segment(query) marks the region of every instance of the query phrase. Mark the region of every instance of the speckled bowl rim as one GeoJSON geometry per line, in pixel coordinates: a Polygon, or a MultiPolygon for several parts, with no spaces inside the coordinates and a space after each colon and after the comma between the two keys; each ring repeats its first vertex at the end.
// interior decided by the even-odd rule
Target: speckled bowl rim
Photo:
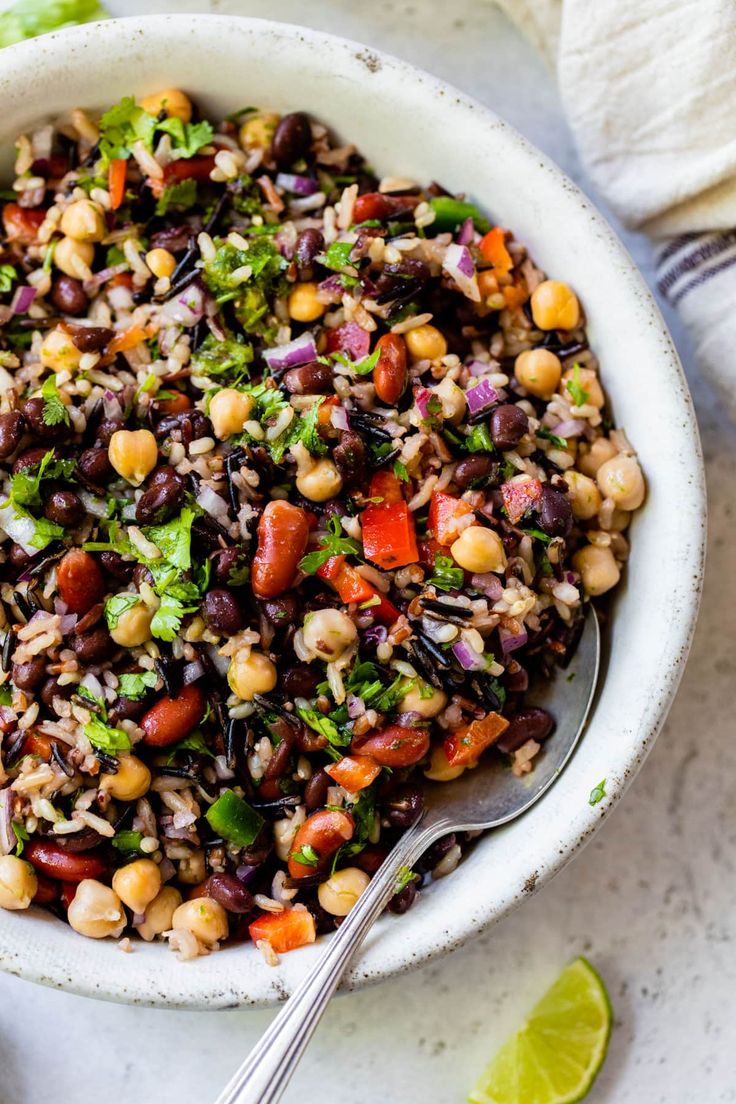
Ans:
{"type": "MultiPolygon", "coordinates": [[[[589,267],[596,278],[579,290],[588,309],[592,337],[616,411],[636,422],[642,415],[631,393],[637,379],[620,349],[611,309],[626,320],[630,354],[646,375],[655,444],[632,433],[649,479],[650,501],[634,525],[629,580],[619,596],[609,638],[610,664],[587,735],[559,782],[522,821],[480,841],[452,877],[431,887],[407,916],[382,918],[351,967],[344,984],[347,990],[399,974],[452,950],[504,915],[558,872],[585,844],[619,800],[651,748],[675,695],[691,642],[699,603],[705,549],[705,492],[701,450],[692,403],[677,355],[656,305],[624,247],[584,194],[548,159],[483,105],[412,65],[355,42],[300,27],[247,18],[197,15],[168,15],[110,21],[65,31],[1,51],[0,91],[6,140],[61,107],[70,107],[69,87],[82,71],[80,104],[103,107],[119,95],[121,59],[126,61],[127,91],[178,83],[166,74],[175,57],[188,59],[184,87],[204,97],[218,83],[218,59],[227,56],[227,67],[244,57],[265,87],[269,79],[258,70],[263,58],[277,58],[284,89],[273,94],[272,107],[283,109],[319,104],[323,121],[332,123],[325,86],[351,103],[358,89],[370,101],[373,124],[357,112],[362,147],[369,156],[387,161],[381,133],[397,126],[410,157],[426,172],[422,157],[434,159],[438,175],[456,190],[488,177],[488,197],[506,181],[503,215],[543,266],[563,278],[589,267]],[[586,796],[601,777],[606,777],[606,801],[591,808],[586,796]],[[450,158],[439,166],[440,155],[462,149],[462,173],[450,158]],[[210,57],[206,78],[198,72],[203,44],[210,57]],[[636,597],[638,590],[651,602],[645,621],[636,597]],[[289,79],[308,89],[305,103],[299,91],[289,91],[289,79]],[[656,662],[641,636],[652,633],[656,662]],[[658,535],[667,554],[656,551],[658,535]]],[[[184,966],[161,945],[137,945],[134,954],[123,956],[112,941],[85,941],[41,909],[29,914],[0,912],[0,967],[16,976],[91,997],[153,1006],[204,1009],[271,1005],[286,997],[320,951],[320,944],[286,955],[277,969],[268,969],[252,947],[234,947],[184,966]]],[[[394,146],[393,163],[378,166],[385,171],[406,171],[394,146]]],[[[240,106],[241,92],[234,88],[228,110],[240,106]]],[[[473,194],[483,204],[485,184],[473,194]]]]}

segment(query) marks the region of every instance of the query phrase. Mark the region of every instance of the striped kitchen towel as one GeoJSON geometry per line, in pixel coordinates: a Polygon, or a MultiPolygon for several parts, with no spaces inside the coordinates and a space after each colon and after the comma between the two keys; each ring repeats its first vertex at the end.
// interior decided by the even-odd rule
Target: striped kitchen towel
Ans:
{"type": "Polygon", "coordinates": [[[625,225],[649,233],[657,252],[658,286],[663,296],[680,311],[693,336],[697,361],[719,388],[736,418],[736,75],[736,2],[732,0],[496,0],[537,46],[555,68],[563,104],[590,176],[625,225]]]}

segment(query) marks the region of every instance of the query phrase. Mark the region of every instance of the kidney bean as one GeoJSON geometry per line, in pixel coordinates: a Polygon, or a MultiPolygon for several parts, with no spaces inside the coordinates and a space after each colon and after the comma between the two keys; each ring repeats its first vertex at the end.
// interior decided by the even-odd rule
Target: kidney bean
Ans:
{"type": "Polygon", "coordinates": [[[293,394],[326,394],[332,390],[333,372],[331,367],[315,361],[289,370],[283,377],[283,383],[287,391],[293,394]]]}
{"type": "Polygon", "coordinates": [[[388,333],[380,336],[376,347],[380,350],[379,357],[373,372],[373,380],[377,396],[382,403],[392,406],[397,403],[405,389],[408,379],[406,344],[400,334],[388,333]]]}
{"type": "Polygon", "coordinates": [[[94,665],[99,664],[110,658],[115,649],[114,643],[106,627],[101,625],[87,632],[72,635],[69,642],[76,655],[81,662],[88,665],[94,665]]]}
{"type": "MultiPolygon", "coordinates": [[[[292,729],[288,722],[281,720],[279,734],[281,738],[274,748],[273,753],[266,766],[264,778],[269,780],[281,778],[287,771],[290,765],[295,742],[292,729]]],[[[278,723],[271,726],[272,730],[276,729],[278,723]]]]}
{"type": "Polygon", "coordinates": [[[16,450],[25,432],[26,424],[22,412],[15,410],[0,416],[0,460],[5,460],[16,450]]]}
{"type": "Polygon", "coordinates": [[[111,328],[96,326],[85,326],[68,323],[62,327],[69,335],[76,348],[84,353],[101,351],[107,346],[114,336],[114,332],[111,328]]]}
{"type": "Polygon", "coordinates": [[[221,549],[213,555],[212,562],[213,566],[212,571],[213,576],[220,583],[232,585],[231,578],[234,573],[239,572],[247,566],[247,559],[244,550],[238,547],[221,549]]]}
{"type": "Polygon", "coordinates": [[[408,829],[416,820],[423,808],[423,797],[421,789],[413,784],[405,784],[397,789],[383,804],[382,809],[386,818],[391,826],[402,829],[408,829]]]}
{"type": "Polygon", "coordinates": [[[95,445],[106,450],[114,433],[124,428],[124,423],[121,419],[105,418],[99,424],[96,431],[95,440],[95,445]]]}
{"type": "Polygon", "coordinates": [[[498,469],[499,465],[487,455],[478,454],[462,460],[456,465],[453,480],[460,488],[465,489],[474,485],[479,485],[486,482],[498,469]]]}
{"type": "Polygon", "coordinates": [[[180,482],[170,480],[160,482],[143,493],[136,506],[136,520],[140,525],[160,524],[170,519],[177,512],[183,497],[184,489],[180,482]]]}
{"type": "Polygon", "coordinates": [[[110,462],[107,449],[102,447],[94,447],[84,450],[80,455],[77,462],[78,473],[83,480],[92,485],[93,489],[103,489],[107,483],[115,474],[110,462]]]}
{"type": "Polygon", "coordinates": [[[504,685],[509,693],[523,693],[528,689],[529,679],[528,673],[525,668],[513,659],[508,659],[504,679],[504,685]]]}
{"type": "Polygon", "coordinates": [[[516,712],[509,717],[509,726],[496,742],[495,747],[503,753],[511,753],[519,748],[530,739],[540,743],[549,737],[554,727],[554,720],[550,713],[540,707],[527,707],[516,712]]]}
{"type": "Polygon", "coordinates": [[[300,851],[302,847],[311,847],[318,857],[319,862],[317,868],[326,863],[343,844],[352,838],[355,828],[354,820],[349,814],[341,810],[328,810],[324,809],[311,814],[297,831],[292,844],[292,851],[288,861],[289,874],[296,879],[306,877],[315,872],[315,867],[298,861],[292,856],[300,851]]]}
{"type": "Polygon", "coordinates": [[[311,698],[314,694],[316,687],[321,680],[321,675],[308,664],[296,664],[286,670],[282,677],[281,682],[284,692],[288,698],[304,697],[311,698]]]}
{"type": "Polygon", "coordinates": [[[150,746],[160,747],[167,746],[184,738],[199,724],[206,710],[206,700],[203,690],[195,683],[183,687],[176,698],[165,696],[159,699],[145,714],[139,724],[144,733],[144,742],[150,746]]]}
{"type": "Polygon", "coordinates": [[[214,588],[207,592],[203,601],[202,610],[205,619],[210,628],[224,635],[233,635],[241,630],[245,624],[243,613],[234,595],[225,588],[214,588]]]}
{"type": "Polygon", "coordinates": [[[388,853],[385,847],[374,844],[368,844],[365,848],[354,857],[354,863],[362,870],[372,876],[375,874],[382,864],[388,853]]]}
{"type": "Polygon", "coordinates": [[[13,664],[11,677],[13,682],[18,689],[24,691],[34,691],[46,677],[46,660],[44,656],[39,655],[22,664],[13,664]]]}
{"type": "Polygon", "coordinates": [[[6,235],[9,241],[14,241],[22,245],[31,245],[36,239],[38,230],[46,215],[46,211],[42,207],[25,208],[13,202],[4,204],[2,215],[6,235]]]}
{"type": "Polygon", "coordinates": [[[64,420],[54,425],[48,425],[44,422],[43,415],[45,403],[41,396],[25,400],[21,408],[23,414],[28,424],[30,431],[36,439],[45,442],[55,442],[68,439],[74,431],[64,420]]]}
{"type": "Polygon", "coordinates": [[[296,624],[300,607],[295,595],[288,593],[277,598],[262,602],[261,607],[266,617],[276,628],[287,628],[296,624]]]}
{"type": "Polygon", "coordinates": [[[26,567],[32,557],[18,544],[14,542],[9,546],[8,557],[9,562],[13,568],[19,571],[26,567]]]}
{"type": "Polygon", "coordinates": [[[64,909],[68,911],[68,910],[76,895],[77,887],[77,883],[63,882],[61,884],[61,902],[64,909]]]}
{"type": "MultiPolygon", "coordinates": [[[[28,471],[38,467],[44,458],[50,450],[43,447],[35,447],[24,450],[14,461],[12,471],[14,475],[24,471],[28,471]]],[[[61,453],[55,448],[53,448],[54,459],[61,459],[61,453]]]]}
{"type": "Polygon", "coordinates": [[[538,509],[541,528],[549,535],[564,537],[569,533],[572,527],[572,509],[570,501],[563,493],[547,484],[543,484],[538,509]]]}
{"type": "Polygon", "coordinates": [[[277,597],[290,586],[296,573],[298,564],[306,549],[309,535],[309,525],[305,510],[281,500],[273,500],[268,503],[259,520],[257,532],[258,536],[258,546],[252,563],[251,584],[253,592],[258,598],[267,599],[277,597]]]}
{"type": "Polygon", "coordinates": [[[370,755],[382,766],[395,768],[408,767],[420,761],[428,751],[430,740],[427,728],[408,728],[394,723],[365,737],[351,742],[351,750],[361,754],[370,755]]]}
{"type": "Polygon", "coordinates": [[[96,560],[88,553],[77,547],[66,553],[59,563],[57,569],[57,584],[60,597],[67,605],[69,612],[83,614],[103,598],[106,590],[104,579],[96,560]]]}
{"type": "Polygon", "coordinates": [[[341,434],[339,443],[333,451],[333,460],[343,480],[344,486],[348,488],[356,488],[366,484],[368,459],[366,447],[360,435],[348,429],[341,434]]]}
{"type": "Polygon", "coordinates": [[[353,213],[353,222],[358,223],[375,219],[383,221],[396,216],[401,213],[412,211],[419,202],[419,197],[415,195],[393,196],[377,192],[360,194],[355,201],[353,213]]]}
{"type": "Polygon", "coordinates": [[[297,266],[301,280],[308,279],[313,275],[313,267],[315,259],[323,250],[325,245],[324,238],[321,232],[314,228],[308,228],[298,234],[295,245],[293,258],[297,266]]]}
{"type": "Polygon", "coordinates": [[[272,139],[271,152],[274,159],[280,168],[287,168],[308,154],[312,139],[311,128],[307,115],[302,112],[295,112],[286,115],[281,119],[276,128],[272,139]]]}
{"type": "Polygon", "coordinates": [[[122,582],[129,582],[133,574],[134,566],[133,562],[124,560],[122,556],[118,553],[113,551],[104,551],[99,554],[99,561],[102,567],[114,578],[122,582]]]}
{"type": "Polygon", "coordinates": [[[44,514],[52,522],[66,528],[72,528],[80,524],[86,514],[85,508],[79,497],[72,491],[60,489],[56,489],[49,494],[44,505],[44,514]]]}
{"type": "Polygon", "coordinates": [[[101,855],[88,852],[83,854],[75,854],[64,849],[59,844],[40,840],[31,840],[25,844],[23,857],[43,874],[63,882],[78,883],[87,878],[97,879],[106,872],[107,864],[101,855]]]}
{"type": "Polygon", "coordinates": [[[48,878],[41,874],[37,873],[37,888],[33,898],[33,904],[44,905],[49,904],[58,899],[60,894],[60,887],[58,882],[48,878]]]}
{"type": "Polygon", "coordinates": [[[40,693],[41,700],[48,709],[52,709],[54,696],[66,700],[70,698],[75,688],[73,684],[60,685],[57,678],[53,677],[45,681],[40,693]]]}
{"type": "Polygon", "coordinates": [[[508,451],[514,449],[528,429],[528,416],[521,408],[513,404],[505,404],[494,408],[490,420],[490,432],[495,447],[501,451],[508,451]]]}
{"type": "Polygon", "coordinates": [[[232,874],[222,873],[216,873],[207,878],[204,884],[205,890],[205,895],[215,900],[230,913],[239,914],[245,914],[253,911],[256,907],[253,896],[239,878],[232,874]]]}
{"type": "Polygon", "coordinates": [[[61,275],[56,278],[52,286],[51,299],[55,307],[62,313],[74,316],[83,314],[87,310],[88,298],[80,281],[67,275],[61,275]]]}

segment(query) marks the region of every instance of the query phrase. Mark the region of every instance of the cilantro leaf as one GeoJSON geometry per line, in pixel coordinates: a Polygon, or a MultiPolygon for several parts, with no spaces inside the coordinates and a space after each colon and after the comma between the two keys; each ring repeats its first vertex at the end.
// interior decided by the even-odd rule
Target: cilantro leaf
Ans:
{"type": "Polygon", "coordinates": [[[126,96],[102,115],[99,125],[100,135],[99,148],[105,166],[112,159],[126,159],[131,156],[132,148],[137,141],[142,141],[147,148],[151,150],[158,119],[149,114],[141,107],[137,105],[133,96],[126,96]]]}
{"type": "Polygon", "coordinates": [[[585,406],[589,399],[589,393],[583,386],[581,380],[581,369],[579,364],[575,363],[573,367],[573,375],[572,379],[565,382],[565,388],[573,401],[573,405],[577,407],[585,406]]]}
{"type": "Polygon", "coordinates": [[[403,865],[397,873],[394,890],[394,897],[402,892],[405,887],[412,882],[420,880],[419,875],[412,871],[410,867],[403,865]]]}
{"type": "Polygon", "coordinates": [[[245,289],[245,285],[254,282],[262,287],[269,286],[287,266],[287,262],[269,237],[260,237],[250,242],[247,250],[236,247],[229,241],[219,241],[216,248],[215,256],[204,264],[203,277],[205,284],[220,302],[237,298],[245,289]],[[250,270],[249,275],[243,271],[246,267],[250,270]]]}
{"type": "Polygon", "coordinates": [[[139,672],[122,674],[119,679],[118,691],[119,695],[130,700],[142,700],[146,695],[146,690],[155,688],[157,681],[157,674],[151,670],[139,672]]]}
{"type": "Polygon", "coordinates": [[[106,599],[104,607],[104,612],[108,628],[112,630],[117,626],[122,615],[140,602],[140,596],[136,593],[119,593],[106,599]]]}
{"type": "Polygon", "coordinates": [[[345,267],[350,265],[349,259],[355,243],[353,242],[333,241],[323,255],[317,258],[318,262],[323,266],[334,271],[341,272],[345,267]]]}
{"type": "Polygon", "coordinates": [[[147,527],[144,531],[146,538],[158,547],[166,561],[176,567],[181,571],[188,571],[191,566],[191,527],[196,513],[191,507],[185,507],[177,517],[162,525],[147,527]]]}
{"type": "Polygon", "coordinates": [[[165,215],[172,210],[185,210],[195,205],[197,201],[197,183],[192,177],[165,187],[156,204],[155,215],[160,217],[165,215]]]}
{"type": "Polygon", "coordinates": [[[70,424],[70,415],[61,399],[56,380],[55,374],[48,377],[44,382],[41,389],[41,396],[44,402],[42,417],[44,424],[48,426],[53,426],[61,423],[70,424]]]}
{"type": "Polygon", "coordinates": [[[304,556],[299,563],[299,569],[306,574],[313,574],[333,556],[354,554],[360,551],[360,546],[357,541],[349,537],[343,536],[342,524],[340,518],[333,514],[329,519],[327,525],[327,532],[322,536],[321,545],[319,549],[304,556]]]}
{"type": "Polygon", "coordinates": [[[375,367],[379,359],[381,350],[377,347],[372,353],[363,358],[359,361],[353,361],[343,353],[337,352],[330,354],[330,358],[348,369],[354,374],[359,376],[368,375],[375,367]]]}
{"type": "Polygon", "coordinates": [[[297,705],[296,710],[297,714],[309,727],[326,738],[333,747],[344,747],[350,743],[350,734],[341,733],[336,724],[328,717],[309,707],[297,705]]]}
{"type": "Polygon", "coordinates": [[[311,845],[305,844],[297,851],[290,852],[289,859],[292,859],[302,865],[314,868],[318,866],[320,860],[319,856],[311,845]]]}
{"type": "Polygon", "coordinates": [[[65,530],[61,526],[51,522],[44,518],[34,519],[35,531],[33,536],[28,543],[33,547],[39,550],[46,548],[48,544],[65,536],[65,530]]]}
{"type": "Polygon", "coordinates": [[[536,431],[536,435],[550,441],[555,447],[562,449],[566,449],[568,440],[551,432],[546,426],[540,425],[536,431]]]}
{"type": "Polygon", "coordinates": [[[209,748],[201,731],[197,729],[169,748],[169,752],[167,760],[167,765],[171,764],[178,753],[184,751],[192,751],[198,754],[205,755],[215,759],[215,753],[209,748]]]}
{"type": "Polygon", "coordinates": [[[464,571],[456,566],[453,559],[440,553],[435,553],[434,574],[428,581],[428,585],[434,585],[436,589],[446,591],[463,588],[464,580],[464,571]]]}
{"type": "Polygon", "coordinates": [[[607,780],[605,778],[600,782],[591,790],[588,801],[589,805],[594,806],[601,802],[606,795],[605,785],[607,780]]]}
{"type": "Polygon", "coordinates": [[[193,374],[217,378],[223,385],[236,386],[249,374],[248,366],[253,359],[253,349],[251,344],[233,336],[229,336],[220,341],[213,334],[209,334],[202,344],[191,357],[190,363],[193,374]]]}
{"type": "Polygon", "coordinates": [[[409,482],[409,477],[406,466],[402,462],[397,460],[393,466],[394,475],[400,480],[404,482],[409,482]]]}
{"type": "Polygon", "coordinates": [[[179,117],[170,116],[156,124],[156,131],[167,133],[172,139],[173,148],[184,158],[191,158],[203,147],[210,144],[214,133],[211,125],[207,120],[196,123],[185,123],[179,117]]]}
{"type": "Polygon", "coordinates": [[[27,468],[12,475],[10,483],[12,501],[21,506],[41,506],[40,483],[45,479],[71,479],[75,466],[74,461],[56,461],[54,455],[54,450],[50,449],[44,456],[39,464],[35,467],[27,468]]]}
{"type": "Polygon", "coordinates": [[[173,641],[178,633],[183,616],[188,612],[193,612],[196,606],[188,608],[179,600],[169,595],[164,595],[159,606],[154,615],[151,622],[151,634],[157,638],[169,642],[173,641]]]}
{"type": "Polygon", "coordinates": [[[30,838],[27,830],[24,824],[12,820],[11,825],[16,840],[15,857],[19,857],[23,854],[24,843],[30,838]]]}
{"type": "Polygon", "coordinates": [[[320,436],[318,430],[319,410],[324,400],[321,396],[299,420],[299,438],[311,454],[320,456],[327,453],[327,446],[320,436]]]}
{"type": "Polygon", "coordinates": [[[94,717],[82,730],[94,748],[109,754],[114,754],[118,752],[131,751],[131,741],[127,733],[117,728],[110,727],[94,717]]]}
{"type": "Polygon", "coordinates": [[[466,450],[473,453],[486,451],[490,452],[494,451],[494,446],[487,423],[480,423],[472,428],[471,432],[464,438],[463,443],[466,450]]]}
{"type": "Polygon", "coordinates": [[[2,264],[0,267],[0,294],[6,293],[10,291],[13,283],[17,278],[17,272],[14,266],[9,264],[2,264]]]}

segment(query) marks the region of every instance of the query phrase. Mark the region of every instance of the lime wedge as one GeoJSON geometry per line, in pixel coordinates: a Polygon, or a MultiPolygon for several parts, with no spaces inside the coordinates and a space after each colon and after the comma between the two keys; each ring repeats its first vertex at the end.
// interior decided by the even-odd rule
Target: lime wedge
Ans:
{"type": "Polygon", "coordinates": [[[581,957],[569,964],[534,1008],[522,1029],[503,1046],[479,1080],[469,1097],[470,1104],[571,1104],[582,1099],[588,1092],[605,1058],[612,1021],[612,1009],[603,981],[587,961],[581,957]]]}

